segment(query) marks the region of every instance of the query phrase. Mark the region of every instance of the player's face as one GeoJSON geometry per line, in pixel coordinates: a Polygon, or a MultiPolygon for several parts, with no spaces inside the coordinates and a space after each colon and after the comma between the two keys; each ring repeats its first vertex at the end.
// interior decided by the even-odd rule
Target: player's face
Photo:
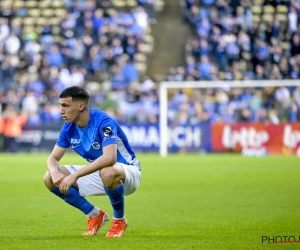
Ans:
{"type": "Polygon", "coordinates": [[[72,122],[76,121],[79,117],[80,113],[80,109],[79,108],[80,104],[78,102],[74,102],[71,97],[67,97],[69,98],[60,98],[59,103],[61,107],[61,111],[60,112],[63,118],[66,122],[72,122]]]}

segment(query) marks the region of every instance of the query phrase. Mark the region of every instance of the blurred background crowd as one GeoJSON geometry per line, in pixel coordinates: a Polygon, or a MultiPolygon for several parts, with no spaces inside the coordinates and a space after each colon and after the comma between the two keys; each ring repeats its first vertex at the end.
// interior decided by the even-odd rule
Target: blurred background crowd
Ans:
{"type": "MultiPolygon", "coordinates": [[[[140,0],[26,0],[2,0],[0,4],[0,114],[6,121],[21,114],[26,116],[26,120],[20,118],[18,124],[35,126],[62,122],[58,100],[59,93],[65,88],[75,84],[87,89],[91,95],[91,106],[103,109],[119,121],[130,123],[157,123],[159,112],[158,90],[160,81],[166,80],[181,83],[181,81],[211,81],[211,85],[217,80],[278,80],[299,78],[300,52],[299,0],[140,0]],[[181,38],[186,40],[186,48],[176,48],[183,50],[185,55],[181,62],[176,62],[177,67],[171,67],[162,75],[147,75],[148,60],[152,53],[156,41],[153,32],[157,26],[165,24],[159,22],[158,14],[162,15],[170,2],[180,5],[181,13],[178,17],[190,32],[190,36],[181,38]]],[[[170,122],[184,124],[204,121],[247,122],[265,122],[278,123],[282,121],[294,122],[299,120],[300,94],[300,87],[236,88],[228,88],[214,89],[209,87],[205,89],[183,89],[169,92],[169,110],[168,117],[170,122]]]]}
{"type": "MultiPolygon", "coordinates": [[[[128,1],[124,8],[115,8],[111,0],[94,0],[58,1],[47,0],[43,1],[1,1],[0,42],[0,102],[4,114],[7,106],[28,115],[27,125],[37,125],[61,122],[60,109],[58,105],[58,95],[64,88],[74,85],[85,87],[91,94],[91,106],[101,107],[119,120],[132,121],[137,109],[144,106],[140,97],[140,77],[145,68],[145,63],[138,63],[145,60],[146,54],[152,50],[152,38],[149,34],[149,23],[155,23],[155,0],[128,1]]],[[[117,5],[127,1],[113,1],[117,5]]]]}
{"type": "MultiPolygon", "coordinates": [[[[203,0],[199,1],[189,0],[182,0],[181,3],[184,20],[192,30],[192,36],[187,39],[186,48],[186,58],[185,65],[170,68],[167,80],[172,81],[210,81],[223,80],[227,81],[236,80],[272,80],[299,79],[300,53],[300,36],[299,15],[300,1],[290,0],[203,0]]],[[[193,93],[195,101],[193,107],[187,102],[190,98],[180,91],[175,97],[173,110],[183,109],[179,116],[183,122],[190,120],[203,120],[232,122],[236,121],[247,122],[267,122],[278,123],[282,121],[294,122],[299,120],[300,89],[295,87],[283,87],[277,88],[272,87],[268,88],[235,88],[213,89],[208,88],[204,91],[193,93]],[[178,106],[178,95],[182,102],[182,106],[178,106]]]]}

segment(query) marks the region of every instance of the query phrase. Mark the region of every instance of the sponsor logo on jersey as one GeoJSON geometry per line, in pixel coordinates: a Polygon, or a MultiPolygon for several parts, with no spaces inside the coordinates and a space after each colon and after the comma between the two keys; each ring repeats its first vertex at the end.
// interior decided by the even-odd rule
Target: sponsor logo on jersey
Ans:
{"type": "Polygon", "coordinates": [[[71,144],[80,144],[81,143],[81,139],[77,139],[71,138],[71,144]]]}
{"type": "Polygon", "coordinates": [[[104,136],[109,137],[107,136],[112,136],[113,134],[112,129],[111,131],[111,127],[106,127],[102,129],[104,134],[104,136]]]}
{"type": "Polygon", "coordinates": [[[77,139],[71,138],[71,146],[73,149],[79,147],[81,144],[81,139],[77,139]]]}

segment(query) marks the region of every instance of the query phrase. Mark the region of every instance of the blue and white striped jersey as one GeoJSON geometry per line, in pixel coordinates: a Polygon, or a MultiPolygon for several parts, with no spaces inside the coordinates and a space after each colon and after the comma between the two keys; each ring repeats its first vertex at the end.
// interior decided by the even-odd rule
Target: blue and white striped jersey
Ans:
{"type": "Polygon", "coordinates": [[[72,147],[73,150],[89,162],[92,162],[103,154],[102,149],[106,146],[112,144],[117,144],[117,162],[123,163],[129,165],[133,165],[140,169],[140,164],[131,147],[125,134],[117,122],[110,117],[103,111],[95,109],[90,109],[90,117],[88,125],[83,128],[78,127],[75,123],[65,123],[60,132],[56,145],[63,148],[67,148],[72,147]]]}

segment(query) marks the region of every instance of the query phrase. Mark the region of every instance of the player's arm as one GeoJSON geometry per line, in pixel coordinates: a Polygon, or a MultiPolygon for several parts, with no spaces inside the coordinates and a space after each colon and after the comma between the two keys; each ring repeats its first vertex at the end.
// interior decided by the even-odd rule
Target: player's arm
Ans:
{"type": "Polygon", "coordinates": [[[66,148],[62,148],[56,145],[55,145],[53,150],[47,160],[47,166],[54,185],[59,186],[62,181],[66,176],[59,171],[59,162],[65,153],[67,149],[66,148]]]}
{"type": "Polygon", "coordinates": [[[59,164],[59,162],[64,155],[68,147],[69,149],[70,145],[66,137],[66,134],[65,125],[64,125],[61,130],[59,136],[53,149],[50,155],[47,160],[47,166],[50,174],[52,175],[52,173],[58,172],[59,164]]]}
{"type": "Polygon", "coordinates": [[[112,166],[116,163],[117,157],[117,144],[109,144],[103,148],[103,155],[98,158],[94,161],[88,165],[87,165],[83,168],[80,169],[74,173],[77,179],[80,177],[87,175],[100,170],[101,169],[107,167],[112,166]]]}
{"type": "Polygon", "coordinates": [[[66,148],[62,148],[56,145],[55,145],[52,152],[48,158],[47,161],[47,166],[50,174],[54,173],[54,172],[58,171],[59,166],[59,162],[65,153],[67,149],[66,148]]]}

